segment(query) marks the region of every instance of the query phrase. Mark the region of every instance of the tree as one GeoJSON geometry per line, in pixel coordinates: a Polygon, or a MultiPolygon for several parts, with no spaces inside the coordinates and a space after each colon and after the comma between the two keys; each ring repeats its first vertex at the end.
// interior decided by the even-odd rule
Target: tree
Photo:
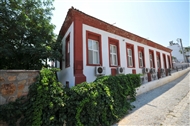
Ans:
{"type": "Polygon", "coordinates": [[[49,22],[51,22],[52,10],[54,10],[52,0],[26,0],[28,1],[22,0],[1,0],[0,3],[0,69],[41,69],[43,65],[47,58],[56,60],[60,60],[61,54],[60,52],[61,46],[59,41],[56,41],[56,36],[53,32],[55,26],[49,22]]]}

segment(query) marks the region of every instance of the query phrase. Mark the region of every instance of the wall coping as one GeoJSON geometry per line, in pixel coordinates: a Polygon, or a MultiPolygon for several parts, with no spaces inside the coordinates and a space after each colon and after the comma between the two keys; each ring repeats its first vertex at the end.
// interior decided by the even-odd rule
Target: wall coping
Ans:
{"type": "Polygon", "coordinates": [[[19,73],[20,72],[24,73],[28,73],[31,72],[29,73],[34,72],[40,72],[40,70],[0,70],[0,72],[14,73],[19,73]]]}

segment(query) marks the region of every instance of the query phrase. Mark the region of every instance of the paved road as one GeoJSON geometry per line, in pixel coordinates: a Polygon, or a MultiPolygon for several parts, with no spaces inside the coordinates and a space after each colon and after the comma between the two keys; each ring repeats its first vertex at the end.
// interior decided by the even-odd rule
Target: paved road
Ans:
{"type": "Polygon", "coordinates": [[[177,79],[169,83],[158,88],[141,95],[137,96],[137,100],[135,102],[131,103],[137,107],[134,109],[125,117],[116,124],[113,126],[133,126],[141,125],[162,126],[190,126],[190,72],[189,72],[177,79]]]}

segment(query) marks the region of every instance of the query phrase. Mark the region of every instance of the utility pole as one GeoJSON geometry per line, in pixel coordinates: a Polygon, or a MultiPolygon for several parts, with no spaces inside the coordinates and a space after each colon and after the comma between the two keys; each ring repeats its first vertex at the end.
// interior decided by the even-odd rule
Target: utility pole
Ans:
{"type": "Polygon", "coordinates": [[[182,39],[181,38],[177,38],[177,41],[180,42],[181,46],[182,53],[184,58],[184,62],[186,62],[186,59],[184,53],[182,42],[182,39]]]}

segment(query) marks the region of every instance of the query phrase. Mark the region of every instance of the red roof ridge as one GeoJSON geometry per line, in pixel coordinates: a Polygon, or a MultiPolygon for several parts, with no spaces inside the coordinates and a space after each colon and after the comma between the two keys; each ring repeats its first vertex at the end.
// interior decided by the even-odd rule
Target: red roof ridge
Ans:
{"type": "MultiPolygon", "coordinates": [[[[143,43],[141,44],[146,44],[150,46],[152,46],[156,48],[158,48],[164,50],[168,52],[171,52],[172,50],[155,42],[152,41],[140,36],[125,30],[116,26],[115,26],[97,18],[87,14],[77,9],[72,6],[68,11],[60,31],[59,34],[64,35],[66,31],[64,30],[64,32],[61,30],[66,28],[67,30],[69,26],[66,27],[65,25],[70,21],[72,21],[68,24],[71,24],[73,20],[74,17],[72,17],[77,15],[75,13],[74,15],[74,10],[77,13],[81,14],[80,17],[81,18],[91,18],[97,21],[105,24],[111,27],[116,29],[115,31],[111,30],[113,31],[104,30],[107,28],[104,28],[100,27],[98,28],[108,32],[119,35],[120,36],[133,40],[136,42],[143,43]],[[69,19],[69,15],[71,14],[71,19],[69,19]],[[82,17],[82,15],[84,16],[88,16],[86,17],[82,17]],[[127,32],[127,36],[126,34],[127,32]],[[137,40],[138,38],[138,42],[137,40]],[[121,33],[122,32],[124,33],[121,33]]],[[[93,27],[95,27],[89,24],[93,24],[85,20],[83,20],[83,23],[91,26],[93,27]]]]}

